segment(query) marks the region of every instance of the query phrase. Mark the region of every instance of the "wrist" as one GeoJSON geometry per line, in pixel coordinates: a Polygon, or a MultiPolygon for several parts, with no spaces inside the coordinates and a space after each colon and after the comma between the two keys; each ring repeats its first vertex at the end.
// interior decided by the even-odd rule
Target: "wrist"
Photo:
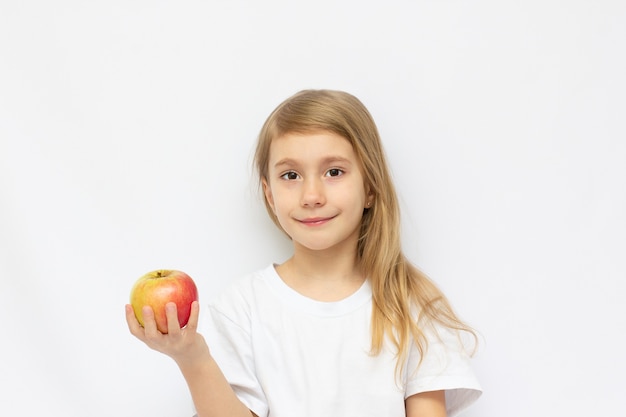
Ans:
{"type": "Polygon", "coordinates": [[[184,373],[197,371],[200,368],[205,368],[209,366],[213,366],[215,362],[207,348],[206,350],[190,354],[183,355],[178,357],[174,358],[174,360],[180,369],[184,373]]]}
{"type": "Polygon", "coordinates": [[[177,352],[177,354],[172,356],[172,357],[182,371],[183,371],[189,368],[194,368],[206,362],[214,360],[213,359],[210,353],[209,348],[201,334],[196,333],[192,343],[188,344],[186,349],[183,349],[177,352]]]}

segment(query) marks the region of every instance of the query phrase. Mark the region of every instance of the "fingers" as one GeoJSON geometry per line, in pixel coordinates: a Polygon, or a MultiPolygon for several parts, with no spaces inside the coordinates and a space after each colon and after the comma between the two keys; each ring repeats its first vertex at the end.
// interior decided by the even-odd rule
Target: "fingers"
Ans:
{"type": "Polygon", "coordinates": [[[166,314],[167,322],[168,333],[173,336],[180,335],[181,330],[178,318],[177,308],[176,304],[172,302],[168,302],[165,306],[165,310],[166,314]]]}
{"type": "Polygon", "coordinates": [[[143,335],[143,328],[139,323],[136,317],[133,309],[131,305],[127,304],[125,307],[125,311],[126,321],[131,334],[141,339],[143,335]]]}
{"type": "Polygon", "coordinates": [[[126,305],[126,320],[131,333],[150,348],[169,356],[179,363],[186,361],[190,363],[203,358],[210,354],[204,338],[197,331],[199,312],[199,302],[194,302],[191,306],[190,316],[186,327],[181,329],[179,323],[176,303],[170,302],[165,305],[165,314],[167,321],[167,333],[161,333],[158,329],[155,313],[150,306],[144,306],[140,312],[143,322],[143,328],[130,305],[126,305]]]}
{"type": "MultiPolygon", "coordinates": [[[[168,333],[173,336],[181,334],[182,329],[180,326],[177,305],[172,302],[168,302],[165,307],[167,321],[168,333]]],[[[189,332],[195,333],[197,329],[199,314],[199,303],[195,301],[191,304],[190,315],[186,325],[184,328],[189,332]]]]}
{"type": "Polygon", "coordinates": [[[149,306],[143,306],[140,314],[143,322],[143,326],[139,321],[134,311],[132,306],[127,304],[125,308],[126,321],[129,329],[132,334],[152,348],[158,350],[162,350],[172,343],[180,343],[183,339],[187,340],[191,340],[197,332],[199,317],[199,303],[196,301],[191,304],[190,316],[187,324],[183,331],[179,324],[177,308],[176,304],[172,302],[166,304],[165,309],[167,324],[167,334],[162,333],[158,328],[154,310],[149,306]]]}
{"type": "Polygon", "coordinates": [[[136,337],[145,343],[148,343],[150,339],[154,340],[156,338],[162,334],[157,329],[154,313],[151,307],[147,306],[143,306],[141,313],[144,324],[142,326],[136,316],[133,307],[130,305],[126,305],[125,309],[126,315],[126,319],[130,332],[136,337]]]}
{"type": "Polygon", "coordinates": [[[149,306],[142,306],[142,314],[144,323],[143,324],[145,336],[148,338],[153,339],[159,336],[161,333],[158,331],[153,309],[149,306]]]}
{"type": "Polygon", "coordinates": [[[191,332],[196,332],[197,330],[199,318],[199,302],[197,301],[193,301],[191,307],[190,315],[186,328],[191,332]]]}

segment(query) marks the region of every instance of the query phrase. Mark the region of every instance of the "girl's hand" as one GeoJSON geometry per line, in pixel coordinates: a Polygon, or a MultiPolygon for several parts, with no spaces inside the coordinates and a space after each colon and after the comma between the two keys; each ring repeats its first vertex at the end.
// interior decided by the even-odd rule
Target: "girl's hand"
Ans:
{"type": "Polygon", "coordinates": [[[186,326],[181,330],[178,321],[176,304],[171,302],[166,305],[166,314],[168,326],[168,333],[164,334],[158,331],[152,308],[145,305],[142,310],[144,321],[144,327],[141,326],[136,318],[131,305],[125,305],[126,319],[130,332],[149,347],[171,357],[180,365],[189,364],[210,358],[209,349],[202,335],[197,332],[199,312],[199,301],[193,301],[191,308],[190,318],[186,326]]]}

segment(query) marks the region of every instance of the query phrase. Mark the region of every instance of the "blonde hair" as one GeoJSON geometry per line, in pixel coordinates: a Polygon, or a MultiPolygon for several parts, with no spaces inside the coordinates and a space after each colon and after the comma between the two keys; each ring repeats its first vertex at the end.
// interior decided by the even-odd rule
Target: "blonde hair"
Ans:
{"type": "MultiPolygon", "coordinates": [[[[429,278],[408,261],[401,250],[400,231],[400,211],[397,197],[375,122],[366,107],[354,96],[345,92],[329,90],[303,90],[283,101],[270,115],[260,131],[254,161],[260,181],[268,178],[268,164],[272,140],[287,133],[304,133],[318,131],[329,131],[344,137],[351,143],[361,165],[367,188],[374,196],[372,208],[364,210],[357,249],[358,262],[371,283],[373,295],[373,304],[371,330],[372,334],[371,354],[380,354],[386,337],[390,340],[397,352],[396,374],[400,370],[408,354],[410,343],[414,340],[422,358],[428,346],[424,330],[435,322],[458,331],[467,331],[476,339],[474,331],[459,319],[444,295],[429,278]]],[[[282,229],[269,203],[265,200],[267,211],[276,225],[282,229]]]]}

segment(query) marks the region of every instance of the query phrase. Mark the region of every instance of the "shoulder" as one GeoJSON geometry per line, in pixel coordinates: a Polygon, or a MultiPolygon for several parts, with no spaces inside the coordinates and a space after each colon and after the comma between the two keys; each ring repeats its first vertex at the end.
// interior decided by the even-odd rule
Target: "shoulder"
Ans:
{"type": "Polygon", "coordinates": [[[223,291],[209,301],[208,306],[211,311],[218,312],[227,316],[234,316],[242,312],[250,311],[253,305],[258,302],[259,298],[266,296],[268,284],[273,270],[273,264],[264,268],[245,275],[238,278],[223,291]]]}

